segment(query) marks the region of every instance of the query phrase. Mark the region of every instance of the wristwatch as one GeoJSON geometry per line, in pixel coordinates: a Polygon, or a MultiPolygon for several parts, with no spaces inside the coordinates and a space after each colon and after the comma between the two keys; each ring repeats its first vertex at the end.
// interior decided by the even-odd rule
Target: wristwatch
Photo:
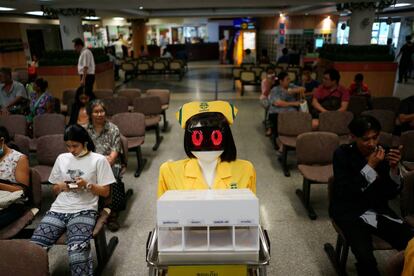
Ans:
{"type": "Polygon", "coordinates": [[[86,186],[87,189],[90,190],[92,186],[92,183],[88,183],[86,186]]]}

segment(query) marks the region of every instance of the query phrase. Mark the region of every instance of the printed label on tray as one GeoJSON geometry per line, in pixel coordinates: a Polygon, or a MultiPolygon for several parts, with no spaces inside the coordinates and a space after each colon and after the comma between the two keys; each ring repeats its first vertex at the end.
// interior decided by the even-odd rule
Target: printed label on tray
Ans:
{"type": "Polygon", "coordinates": [[[255,220],[253,219],[239,219],[238,222],[238,224],[243,225],[250,225],[255,224],[255,220]]]}
{"type": "Polygon", "coordinates": [[[188,219],[188,224],[191,225],[202,225],[206,224],[204,222],[204,220],[198,219],[190,219],[189,221],[188,219]]]}
{"type": "Polygon", "coordinates": [[[213,224],[221,225],[222,224],[229,224],[230,222],[230,220],[226,219],[215,219],[217,220],[213,220],[213,224]]]}
{"type": "Polygon", "coordinates": [[[178,225],[179,223],[179,221],[177,220],[166,220],[168,221],[163,221],[161,222],[163,226],[164,225],[178,225]]]}

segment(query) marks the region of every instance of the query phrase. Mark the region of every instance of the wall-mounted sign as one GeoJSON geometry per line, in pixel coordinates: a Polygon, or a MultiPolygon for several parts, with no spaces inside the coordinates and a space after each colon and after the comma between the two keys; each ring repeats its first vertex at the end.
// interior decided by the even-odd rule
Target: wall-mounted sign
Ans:
{"type": "Polygon", "coordinates": [[[23,43],[21,39],[0,39],[0,53],[13,52],[23,51],[24,47],[23,48],[23,43]]]}
{"type": "Polygon", "coordinates": [[[233,26],[236,28],[244,30],[252,30],[256,29],[256,19],[252,18],[238,18],[233,20],[233,26]]]}

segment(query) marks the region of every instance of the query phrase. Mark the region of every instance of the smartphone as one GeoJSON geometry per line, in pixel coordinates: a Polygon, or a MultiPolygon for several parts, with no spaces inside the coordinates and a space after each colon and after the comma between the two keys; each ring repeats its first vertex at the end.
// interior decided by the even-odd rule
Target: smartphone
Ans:
{"type": "Polygon", "coordinates": [[[386,155],[390,152],[391,149],[397,149],[400,147],[396,146],[390,146],[392,147],[388,146],[382,146],[384,150],[386,155]]]}
{"type": "Polygon", "coordinates": [[[68,185],[69,189],[74,189],[78,188],[78,184],[77,186],[76,181],[63,181],[68,185]]]}

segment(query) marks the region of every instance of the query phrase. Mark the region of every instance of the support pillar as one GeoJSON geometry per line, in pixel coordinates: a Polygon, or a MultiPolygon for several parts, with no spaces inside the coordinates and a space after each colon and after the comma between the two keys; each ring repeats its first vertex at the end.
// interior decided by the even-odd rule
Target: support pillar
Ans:
{"type": "Polygon", "coordinates": [[[368,9],[356,9],[352,10],[350,22],[349,45],[368,45],[371,43],[372,29],[372,25],[375,19],[375,10],[370,8],[368,9]]]}
{"type": "Polygon", "coordinates": [[[73,39],[78,38],[82,38],[80,39],[84,40],[82,23],[82,19],[80,15],[73,15],[67,16],[60,14],[59,13],[60,29],[61,33],[62,45],[64,50],[73,50],[73,39]]]}
{"type": "Polygon", "coordinates": [[[142,44],[145,48],[147,44],[146,41],[146,37],[147,31],[146,24],[146,20],[140,19],[136,20],[132,20],[132,42],[134,54],[134,58],[136,58],[140,56],[141,52],[140,48],[142,44]]]}

